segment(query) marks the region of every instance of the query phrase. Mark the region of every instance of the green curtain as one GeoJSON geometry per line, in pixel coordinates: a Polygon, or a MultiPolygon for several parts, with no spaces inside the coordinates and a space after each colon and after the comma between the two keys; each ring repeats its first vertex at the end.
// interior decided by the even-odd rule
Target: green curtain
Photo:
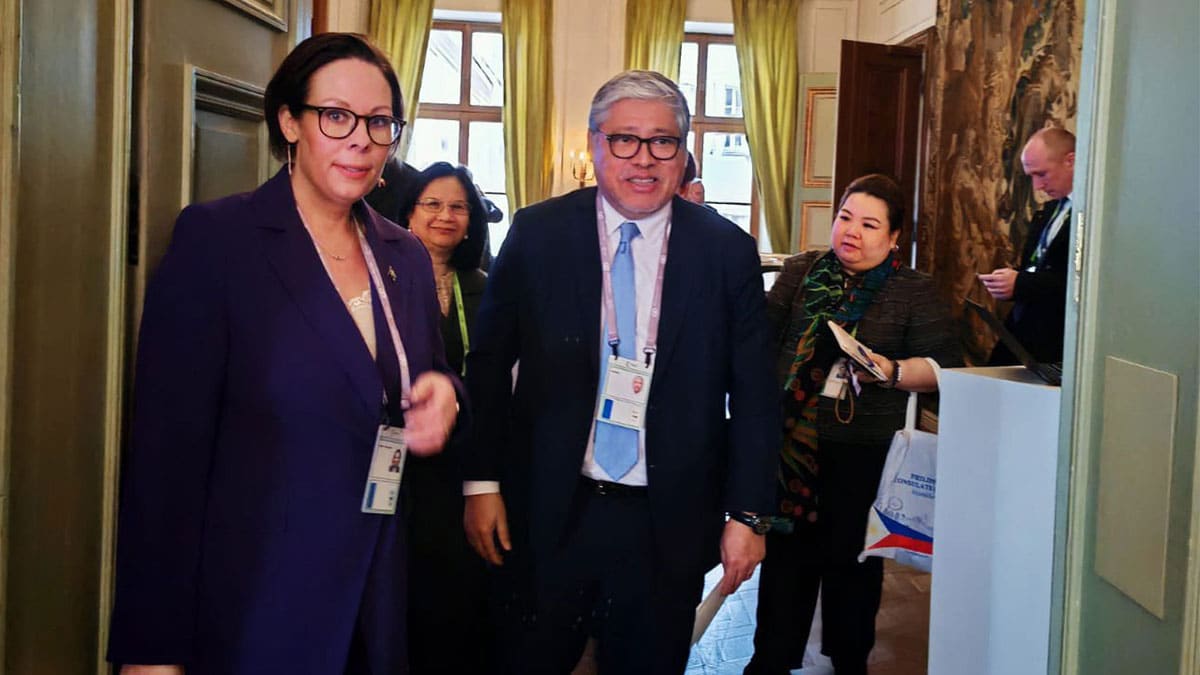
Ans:
{"type": "Polygon", "coordinates": [[[553,3],[546,0],[502,0],[502,28],[504,47],[504,97],[503,120],[507,190],[509,213],[551,197],[554,161],[552,132],[554,128],[552,54],[553,3]]]}
{"type": "Polygon", "coordinates": [[[434,0],[370,0],[369,37],[389,58],[397,74],[404,96],[405,108],[404,117],[408,122],[396,155],[402,159],[406,155],[418,109],[418,100],[428,41],[431,28],[434,0]]]}
{"type": "Polygon", "coordinates": [[[739,63],[746,129],[760,201],[773,251],[787,252],[790,239],[791,190],[793,185],[799,84],[797,27],[799,0],[731,0],[734,23],[734,39],[739,63]]]}
{"type": "Polygon", "coordinates": [[[687,0],[626,0],[625,68],[657,71],[673,80],[678,80],[680,61],[680,52],[684,37],[684,25],[687,0]]]}

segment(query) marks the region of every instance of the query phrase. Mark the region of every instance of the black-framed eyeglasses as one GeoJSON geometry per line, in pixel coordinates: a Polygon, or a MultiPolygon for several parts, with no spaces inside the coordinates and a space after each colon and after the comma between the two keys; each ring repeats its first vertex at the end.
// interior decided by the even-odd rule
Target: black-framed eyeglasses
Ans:
{"type": "Polygon", "coordinates": [[[448,208],[451,214],[457,216],[469,216],[470,211],[469,206],[466,202],[460,201],[447,202],[434,198],[427,198],[416,202],[416,204],[426,211],[432,214],[439,214],[448,208]]]}
{"type": "Polygon", "coordinates": [[[302,104],[296,107],[300,110],[312,110],[318,114],[319,128],[324,135],[332,139],[343,139],[351,135],[357,128],[360,121],[365,119],[368,135],[371,141],[379,145],[390,146],[399,138],[406,122],[390,115],[360,115],[344,108],[317,106],[302,104]]]}
{"type": "Polygon", "coordinates": [[[675,136],[656,136],[648,138],[644,138],[631,134],[606,134],[599,130],[592,130],[601,135],[607,140],[611,154],[618,159],[630,159],[638,154],[643,144],[647,146],[652,157],[662,161],[674,159],[678,153],[683,139],[675,136]]]}

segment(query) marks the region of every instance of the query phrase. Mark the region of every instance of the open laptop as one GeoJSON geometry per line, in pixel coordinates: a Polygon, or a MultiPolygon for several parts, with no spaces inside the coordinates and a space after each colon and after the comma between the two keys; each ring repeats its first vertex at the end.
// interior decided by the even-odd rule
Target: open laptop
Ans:
{"type": "Polygon", "coordinates": [[[1038,363],[1034,358],[1020,343],[1017,339],[1003,324],[994,313],[985,307],[967,298],[964,306],[980,317],[997,335],[1004,344],[1018,359],[1022,365],[1047,383],[1054,386],[1061,386],[1062,378],[1061,364],[1047,363],[1038,363]]]}

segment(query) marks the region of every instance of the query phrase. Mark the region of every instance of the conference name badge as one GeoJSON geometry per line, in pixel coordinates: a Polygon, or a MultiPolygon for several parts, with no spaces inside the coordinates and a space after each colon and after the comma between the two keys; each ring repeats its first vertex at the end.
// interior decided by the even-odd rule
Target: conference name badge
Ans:
{"type": "Polygon", "coordinates": [[[605,383],[596,417],[597,421],[604,422],[641,431],[645,426],[645,414],[653,372],[653,366],[647,366],[641,361],[612,356],[606,363],[605,383]]]}
{"type": "Polygon", "coordinates": [[[821,396],[839,400],[845,398],[847,392],[849,383],[849,377],[847,359],[843,357],[836,360],[830,368],[822,389],[821,396]]]}
{"type": "Polygon", "coordinates": [[[389,515],[395,513],[398,504],[401,479],[407,454],[403,428],[385,425],[381,425],[377,433],[362,503],[362,513],[389,515]]]}

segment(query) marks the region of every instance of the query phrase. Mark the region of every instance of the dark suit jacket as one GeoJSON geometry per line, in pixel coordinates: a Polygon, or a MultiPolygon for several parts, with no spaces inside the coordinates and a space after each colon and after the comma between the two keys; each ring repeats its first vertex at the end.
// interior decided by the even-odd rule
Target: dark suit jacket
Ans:
{"type": "MultiPolygon", "coordinates": [[[[1070,210],[1066,220],[1033,272],[1025,271],[1032,265],[1032,258],[1044,229],[1049,227],[1059,201],[1053,201],[1045,204],[1031,222],[1029,232],[1024,244],[1019,271],[1014,288],[1014,306],[1004,323],[1023,346],[1040,362],[1062,362],[1067,278],[1071,216],[1070,210]]],[[[1002,343],[997,343],[990,360],[991,364],[1018,364],[1017,360],[1002,343]]]]}
{"type": "MultiPolygon", "coordinates": [[[[297,213],[287,173],[282,171],[256,191],[186,208],[179,216],[170,247],[148,289],[139,342],[131,441],[124,459],[115,601],[108,657],[118,663],[183,663],[188,673],[343,673],[356,621],[361,618],[369,661],[376,672],[402,672],[406,668],[403,528],[399,517],[362,514],[360,506],[381,408],[384,378],[326,273],[297,213]]],[[[356,209],[382,273],[413,376],[432,369],[448,373],[438,328],[439,315],[428,254],[416,238],[360,204],[356,209]]],[[[385,326],[377,326],[380,362],[395,356],[385,326]]]]}
{"type": "MultiPolygon", "coordinates": [[[[772,504],[780,427],[764,304],[763,283],[753,240],[727,219],[676,197],[663,292],[658,354],[648,402],[645,442],[651,516],[657,552],[665,567],[690,582],[716,561],[724,510],[765,512],[772,504]],[[726,420],[726,394],[732,416],[726,420]]],[[[500,481],[515,547],[525,547],[535,564],[559,545],[578,483],[597,396],[600,347],[601,273],[596,221],[596,191],[593,187],[537,204],[517,213],[504,246],[491,271],[477,319],[466,377],[477,421],[465,478],[500,481]],[[519,359],[516,392],[512,391],[510,368],[519,359]]]]}

